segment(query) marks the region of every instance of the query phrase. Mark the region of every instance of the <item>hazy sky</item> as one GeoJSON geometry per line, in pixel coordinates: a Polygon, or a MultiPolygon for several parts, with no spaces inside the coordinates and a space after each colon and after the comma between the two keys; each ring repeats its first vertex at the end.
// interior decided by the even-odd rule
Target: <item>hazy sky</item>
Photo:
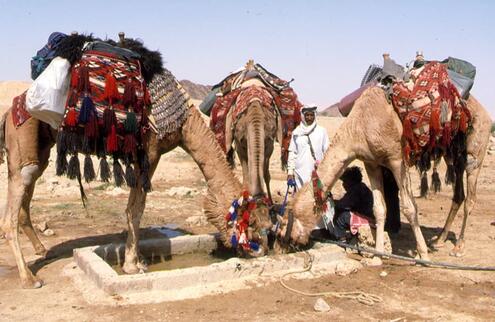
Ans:
{"type": "Polygon", "coordinates": [[[118,31],[125,31],[128,37],[141,38],[149,48],[161,50],[167,68],[180,79],[186,79],[203,84],[214,84],[252,58],[274,73],[287,80],[294,78],[293,86],[303,102],[327,107],[358,87],[369,64],[382,62],[382,52],[389,52],[398,63],[405,64],[413,59],[417,50],[422,50],[427,59],[438,60],[451,56],[468,60],[477,67],[477,76],[472,93],[486,106],[495,119],[495,1],[349,1],[236,1],[232,0],[218,1],[92,1],[44,1],[0,0],[0,25],[2,44],[0,48],[0,80],[29,80],[29,60],[43,46],[52,31],[91,33],[100,38],[117,38],[118,31]]]}

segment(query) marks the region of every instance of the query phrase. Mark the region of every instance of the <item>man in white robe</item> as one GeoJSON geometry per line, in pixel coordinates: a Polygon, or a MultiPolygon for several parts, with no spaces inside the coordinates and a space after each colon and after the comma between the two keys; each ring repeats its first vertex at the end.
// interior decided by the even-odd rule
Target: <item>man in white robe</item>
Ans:
{"type": "Polygon", "coordinates": [[[317,164],[321,161],[329,145],[329,139],[326,129],[316,124],[316,111],[317,107],[315,105],[303,106],[302,112],[303,118],[299,126],[293,131],[291,141],[289,147],[288,163],[287,167],[288,171],[288,181],[295,180],[298,191],[306,182],[310,181],[312,172],[317,164]]]}

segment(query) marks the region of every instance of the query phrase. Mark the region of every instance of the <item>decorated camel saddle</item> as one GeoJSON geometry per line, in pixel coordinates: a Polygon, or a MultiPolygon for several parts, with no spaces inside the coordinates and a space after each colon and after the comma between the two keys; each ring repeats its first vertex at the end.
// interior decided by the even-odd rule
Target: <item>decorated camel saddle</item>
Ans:
{"type": "MultiPolygon", "coordinates": [[[[67,36],[60,41],[53,60],[39,76],[41,80],[60,57],[67,62],[67,90],[60,95],[63,99],[61,122],[51,126],[58,129],[57,142],[57,175],[67,174],[69,178],[82,179],[78,153],[84,154],[83,177],[88,183],[97,177],[90,156],[95,154],[100,160],[99,172],[101,181],[109,182],[110,176],[110,168],[106,157],[113,158],[113,176],[117,187],[125,183],[130,187],[136,187],[139,181],[144,190],[151,190],[148,174],[148,162],[146,152],[146,137],[149,131],[153,131],[161,138],[181,127],[187,116],[187,111],[190,106],[190,99],[173,75],[163,67],[160,53],[146,49],[140,42],[126,38],[122,35],[119,44],[110,40],[102,41],[89,36],[77,35],[67,36]],[[124,172],[121,162],[126,168],[124,172]]],[[[26,108],[26,92],[14,99],[13,112],[14,124],[19,127],[32,116],[26,108]]],[[[29,89],[27,103],[29,107],[29,89]]]]}
{"type": "Polygon", "coordinates": [[[259,64],[249,61],[244,68],[230,75],[212,88],[212,92],[215,96],[214,100],[205,99],[204,105],[199,107],[203,112],[210,111],[210,127],[213,131],[219,144],[227,155],[230,155],[231,147],[231,142],[226,142],[226,121],[229,114],[231,115],[230,119],[235,123],[242,114],[246,112],[248,106],[255,99],[260,100],[262,106],[268,108],[276,115],[280,122],[282,129],[281,156],[283,168],[287,165],[288,149],[292,132],[300,122],[300,110],[302,105],[299,101],[295,92],[290,86],[290,82],[281,79],[269,72],[259,64]],[[211,109],[205,106],[205,104],[211,104],[211,109]]]}

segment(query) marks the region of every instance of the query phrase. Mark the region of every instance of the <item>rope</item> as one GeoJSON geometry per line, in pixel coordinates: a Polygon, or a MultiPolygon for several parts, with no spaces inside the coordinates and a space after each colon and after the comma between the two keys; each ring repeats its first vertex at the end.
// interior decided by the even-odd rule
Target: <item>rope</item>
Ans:
{"type": "Polygon", "coordinates": [[[495,266],[474,266],[455,264],[450,263],[429,261],[430,260],[417,259],[412,257],[397,255],[389,253],[380,252],[368,247],[358,246],[351,245],[344,242],[330,240],[317,238],[312,238],[313,240],[324,243],[328,243],[337,245],[342,247],[356,250],[360,252],[365,252],[382,257],[394,258],[399,260],[412,262],[434,268],[444,268],[461,270],[484,271],[495,271],[495,266]]]}
{"type": "Polygon", "coordinates": [[[301,270],[294,271],[283,274],[280,278],[279,281],[283,287],[290,291],[300,295],[312,297],[331,297],[353,299],[363,304],[371,306],[375,304],[383,301],[383,299],[377,295],[363,292],[359,291],[349,292],[335,292],[331,291],[311,293],[303,291],[298,290],[287,285],[284,281],[284,277],[294,274],[303,273],[311,270],[314,258],[306,251],[305,252],[306,256],[304,268],[301,270]]]}

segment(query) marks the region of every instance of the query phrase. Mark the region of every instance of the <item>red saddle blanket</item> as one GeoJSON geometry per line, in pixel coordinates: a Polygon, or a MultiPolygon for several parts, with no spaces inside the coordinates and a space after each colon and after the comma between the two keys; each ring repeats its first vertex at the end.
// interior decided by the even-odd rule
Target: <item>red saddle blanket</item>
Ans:
{"type": "Polygon", "coordinates": [[[27,113],[26,106],[26,95],[27,91],[26,91],[21,94],[21,95],[14,97],[12,105],[12,114],[13,122],[16,127],[16,128],[20,126],[30,118],[31,118],[31,116],[28,111],[27,113]]]}
{"type": "Polygon", "coordinates": [[[287,87],[279,92],[269,87],[251,86],[244,88],[237,88],[229,92],[225,95],[217,98],[211,112],[210,127],[213,131],[219,144],[226,153],[225,130],[225,124],[227,115],[232,107],[232,116],[233,120],[237,120],[246,110],[252,100],[257,99],[261,100],[261,105],[267,108],[277,108],[281,117],[282,125],[282,133],[281,152],[282,166],[285,168],[288,156],[288,149],[290,142],[292,132],[301,120],[300,111],[302,104],[298,101],[296,93],[291,87],[287,87]]]}
{"type": "Polygon", "coordinates": [[[401,81],[393,83],[392,103],[403,124],[404,149],[405,157],[409,164],[414,164],[420,157],[423,152],[430,151],[437,146],[445,150],[450,143],[453,136],[459,131],[465,132],[471,123],[471,115],[461,98],[456,88],[449,80],[446,67],[438,62],[427,63],[423,68],[412,72],[412,83],[405,83],[401,81]]]}

